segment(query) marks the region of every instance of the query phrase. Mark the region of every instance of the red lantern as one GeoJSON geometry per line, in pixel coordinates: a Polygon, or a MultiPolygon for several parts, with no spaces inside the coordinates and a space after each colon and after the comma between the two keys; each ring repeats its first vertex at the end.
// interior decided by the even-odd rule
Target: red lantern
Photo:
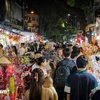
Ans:
{"type": "Polygon", "coordinates": [[[8,67],[7,65],[7,72],[8,76],[14,72],[14,66],[9,65],[8,67]]]}
{"type": "Polygon", "coordinates": [[[9,39],[12,39],[12,36],[9,36],[9,39]]]}

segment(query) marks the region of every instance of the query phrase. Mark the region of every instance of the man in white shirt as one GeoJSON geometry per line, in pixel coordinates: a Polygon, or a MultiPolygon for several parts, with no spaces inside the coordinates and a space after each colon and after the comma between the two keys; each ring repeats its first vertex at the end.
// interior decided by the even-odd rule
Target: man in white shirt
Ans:
{"type": "Polygon", "coordinates": [[[22,56],[24,55],[26,51],[24,46],[26,45],[23,43],[21,43],[21,46],[19,50],[19,55],[22,56]]]}

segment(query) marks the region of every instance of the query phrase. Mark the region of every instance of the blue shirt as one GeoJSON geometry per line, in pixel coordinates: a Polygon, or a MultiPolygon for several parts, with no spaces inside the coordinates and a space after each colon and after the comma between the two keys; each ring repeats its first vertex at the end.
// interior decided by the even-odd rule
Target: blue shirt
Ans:
{"type": "Polygon", "coordinates": [[[90,99],[89,94],[90,96],[91,91],[98,87],[98,85],[97,81],[94,76],[86,72],[86,70],[80,70],[82,71],[79,70],[74,73],[68,76],[67,80],[67,84],[65,86],[65,92],[70,94],[70,100],[89,100],[90,99]]]}

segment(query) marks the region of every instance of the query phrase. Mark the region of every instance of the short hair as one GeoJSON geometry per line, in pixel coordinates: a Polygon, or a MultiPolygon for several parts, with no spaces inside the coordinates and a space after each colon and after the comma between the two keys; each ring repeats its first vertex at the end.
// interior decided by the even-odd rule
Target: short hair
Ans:
{"type": "Polygon", "coordinates": [[[72,46],[70,47],[74,46],[72,44],[68,44],[68,47],[72,46]]]}
{"type": "Polygon", "coordinates": [[[46,58],[43,56],[36,59],[38,65],[39,65],[40,67],[41,63],[45,62],[46,58]]]}
{"type": "Polygon", "coordinates": [[[76,51],[80,52],[80,48],[76,46],[73,46],[72,50],[73,48],[73,51],[76,51]]]}
{"type": "Polygon", "coordinates": [[[69,57],[71,53],[71,52],[70,48],[67,48],[63,50],[63,53],[65,57],[69,57]]]}
{"type": "Polygon", "coordinates": [[[78,57],[76,61],[76,64],[78,68],[85,68],[88,63],[88,59],[83,55],[82,55],[78,57]]]}
{"type": "Polygon", "coordinates": [[[57,48],[57,52],[60,50],[62,50],[62,48],[57,48]]]}
{"type": "Polygon", "coordinates": [[[24,46],[25,44],[26,43],[21,43],[21,46],[24,46]]]}
{"type": "Polygon", "coordinates": [[[81,53],[77,51],[72,51],[71,56],[72,59],[76,57],[81,53]]]}

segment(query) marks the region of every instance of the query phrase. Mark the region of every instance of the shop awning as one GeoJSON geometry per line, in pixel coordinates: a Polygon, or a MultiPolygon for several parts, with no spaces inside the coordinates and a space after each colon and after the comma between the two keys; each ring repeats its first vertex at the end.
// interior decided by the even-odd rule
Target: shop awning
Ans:
{"type": "Polygon", "coordinates": [[[19,35],[27,36],[28,35],[33,35],[37,33],[32,32],[20,32],[19,35]]]}

